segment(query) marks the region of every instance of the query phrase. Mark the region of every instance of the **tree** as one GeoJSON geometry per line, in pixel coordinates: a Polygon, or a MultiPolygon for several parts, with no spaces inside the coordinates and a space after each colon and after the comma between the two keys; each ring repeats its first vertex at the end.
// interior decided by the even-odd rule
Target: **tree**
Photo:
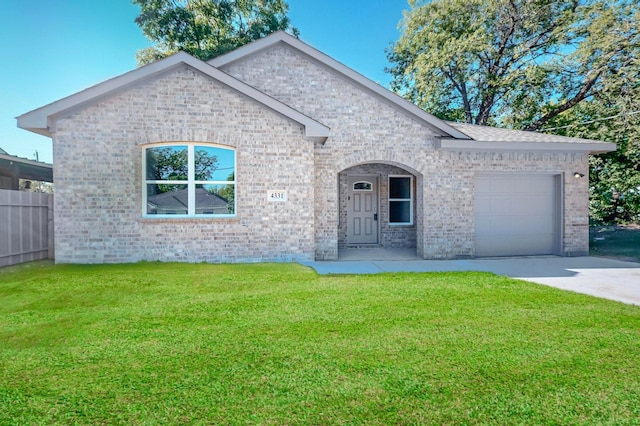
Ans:
{"type": "Polygon", "coordinates": [[[392,88],[413,102],[442,118],[482,125],[492,124],[536,131],[564,112],[608,90],[621,76],[630,77],[631,69],[637,64],[640,47],[640,11],[635,0],[431,0],[408,0],[411,8],[403,17],[401,38],[386,52],[392,67],[387,70],[392,76],[392,88]]]}
{"type": "MultiPolygon", "coordinates": [[[[189,172],[187,148],[177,149],[173,147],[158,147],[147,150],[147,169],[146,178],[155,180],[184,181],[186,183],[182,185],[174,184],[155,184],[153,193],[157,193],[181,190],[185,187],[189,172]]],[[[200,149],[196,149],[194,155],[194,180],[199,181],[203,181],[210,180],[218,167],[218,160],[217,156],[209,154],[206,150],[200,149]]]]}
{"type": "Polygon", "coordinates": [[[391,63],[392,89],[441,118],[481,125],[495,125],[526,130],[543,130],[563,135],[611,141],[618,145],[617,152],[590,157],[590,216],[596,222],[640,222],[640,11],[635,0],[431,0],[408,0],[411,8],[403,17],[401,38],[386,52],[391,63]]]}
{"type": "Polygon", "coordinates": [[[279,30],[287,30],[297,37],[299,33],[297,29],[292,27],[287,16],[288,6],[285,0],[131,0],[142,10],[135,21],[154,46],[141,50],[136,54],[139,65],[149,63],[182,50],[203,60],[207,60],[279,30]]]}
{"type": "MultiPolygon", "coordinates": [[[[228,184],[226,185],[218,185],[209,191],[214,194],[218,195],[228,202],[229,213],[234,213],[235,201],[235,189],[233,184],[228,184]]],[[[232,182],[235,180],[235,173],[230,173],[227,178],[227,181],[232,182]]]]}
{"type": "Polygon", "coordinates": [[[571,110],[558,116],[554,121],[555,127],[547,128],[554,133],[569,136],[606,140],[617,143],[617,151],[590,157],[590,218],[595,223],[640,223],[640,85],[636,84],[629,94],[619,94],[607,98],[601,97],[581,103],[571,110]]]}

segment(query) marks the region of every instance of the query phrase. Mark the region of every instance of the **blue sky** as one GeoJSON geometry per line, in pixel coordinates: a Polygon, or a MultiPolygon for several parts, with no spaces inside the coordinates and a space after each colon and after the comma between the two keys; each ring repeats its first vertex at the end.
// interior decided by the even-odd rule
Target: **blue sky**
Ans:
{"type": "MultiPolygon", "coordinates": [[[[17,128],[15,117],[135,68],[135,52],[149,44],[134,21],[139,9],[127,0],[7,0],[0,16],[0,45],[3,57],[0,67],[0,146],[10,154],[32,159],[37,150],[41,161],[52,162],[52,143],[48,138],[17,128]]],[[[380,84],[386,85],[390,79],[383,69],[388,65],[384,49],[399,37],[397,26],[402,17],[402,11],[408,9],[407,0],[289,0],[291,22],[300,30],[302,40],[380,84]]]]}

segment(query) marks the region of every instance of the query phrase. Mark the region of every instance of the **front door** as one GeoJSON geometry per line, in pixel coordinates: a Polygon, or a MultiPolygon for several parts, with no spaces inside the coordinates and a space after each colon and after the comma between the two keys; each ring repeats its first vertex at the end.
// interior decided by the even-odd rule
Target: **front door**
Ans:
{"type": "Polygon", "coordinates": [[[347,183],[347,244],[378,244],[378,176],[368,176],[348,176],[347,183]]]}

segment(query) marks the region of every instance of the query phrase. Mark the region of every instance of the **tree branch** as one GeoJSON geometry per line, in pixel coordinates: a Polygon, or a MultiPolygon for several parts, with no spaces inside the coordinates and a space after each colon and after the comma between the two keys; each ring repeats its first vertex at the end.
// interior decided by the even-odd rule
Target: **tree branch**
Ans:
{"type": "Polygon", "coordinates": [[[563,112],[570,109],[589,96],[595,94],[591,92],[591,90],[597,82],[603,71],[599,70],[594,77],[586,81],[576,95],[560,106],[545,114],[537,120],[525,127],[523,130],[530,131],[536,131],[543,125],[563,112]]]}

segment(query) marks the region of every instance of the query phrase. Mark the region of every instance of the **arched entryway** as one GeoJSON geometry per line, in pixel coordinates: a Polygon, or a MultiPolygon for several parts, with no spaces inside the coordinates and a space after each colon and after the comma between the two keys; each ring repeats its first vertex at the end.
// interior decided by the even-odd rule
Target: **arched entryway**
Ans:
{"type": "Polygon", "coordinates": [[[422,252],[417,238],[422,228],[422,180],[420,175],[396,164],[378,163],[369,163],[353,166],[338,173],[339,209],[338,234],[338,258],[351,259],[371,257],[388,258],[413,258],[422,252]]]}

